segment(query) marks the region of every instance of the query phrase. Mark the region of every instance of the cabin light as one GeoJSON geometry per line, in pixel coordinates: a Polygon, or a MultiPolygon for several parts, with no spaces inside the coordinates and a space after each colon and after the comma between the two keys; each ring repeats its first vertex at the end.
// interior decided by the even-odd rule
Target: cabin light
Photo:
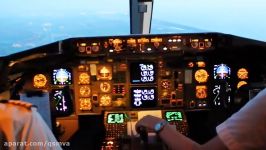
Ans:
{"type": "Polygon", "coordinates": [[[167,47],[164,47],[163,50],[166,51],[167,51],[167,47]]]}
{"type": "Polygon", "coordinates": [[[152,49],[151,48],[147,48],[147,51],[151,51],[152,49]]]}
{"type": "Polygon", "coordinates": [[[182,40],[181,39],[177,39],[177,42],[181,42],[182,40]]]}
{"type": "Polygon", "coordinates": [[[177,40],[175,39],[173,39],[173,42],[177,42],[177,40]]]}
{"type": "Polygon", "coordinates": [[[172,39],[169,39],[168,42],[172,42],[172,39]]]}
{"type": "Polygon", "coordinates": [[[112,49],[110,49],[109,52],[111,52],[111,53],[115,51],[112,49]]]}

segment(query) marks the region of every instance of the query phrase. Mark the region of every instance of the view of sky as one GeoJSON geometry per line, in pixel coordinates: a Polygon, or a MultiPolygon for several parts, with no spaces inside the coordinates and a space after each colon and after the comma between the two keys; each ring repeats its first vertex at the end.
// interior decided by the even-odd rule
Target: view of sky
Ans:
{"type": "MultiPolygon", "coordinates": [[[[69,1],[63,0],[10,0],[0,2],[0,56],[3,56],[60,40],[72,37],[101,36],[106,35],[126,35],[130,33],[129,5],[129,1],[125,0],[117,0],[113,1],[107,0],[94,1],[82,0],[69,1]]],[[[154,0],[153,17],[151,33],[182,33],[205,32],[221,32],[259,40],[266,41],[266,22],[264,18],[266,18],[266,2],[263,0],[232,0],[228,1],[224,0],[154,0]]]]}

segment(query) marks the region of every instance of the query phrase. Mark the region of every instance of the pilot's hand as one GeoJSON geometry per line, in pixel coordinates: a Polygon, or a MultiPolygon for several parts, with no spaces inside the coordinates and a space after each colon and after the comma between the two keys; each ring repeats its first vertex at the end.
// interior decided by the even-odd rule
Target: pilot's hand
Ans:
{"type": "Polygon", "coordinates": [[[137,132],[139,128],[144,127],[148,130],[150,131],[154,131],[154,126],[158,123],[164,121],[163,119],[153,116],[149,115],[145,116],[137,122],[137,123],[135,127],[135,128],[137,132]]]}

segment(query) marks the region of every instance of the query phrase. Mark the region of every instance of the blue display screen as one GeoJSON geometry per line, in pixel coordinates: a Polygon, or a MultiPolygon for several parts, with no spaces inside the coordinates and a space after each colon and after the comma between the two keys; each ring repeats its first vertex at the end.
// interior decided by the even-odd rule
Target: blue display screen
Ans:
{"type": "Polygon", "coordinates": [[[214,65],[214,79],[225,79],[230,78],[231,72],[230,66],[229,68],[226,64],[220,64],[218,65],[214,65]]]}
{"type": "Polygon", "coordinates": [[[72,74],[70,69],[61,68],[59,69],[55,69],[53,70],[52,79],[53,79],[52,82],[53,85],[68,85],[72,84],[72,74]]]}

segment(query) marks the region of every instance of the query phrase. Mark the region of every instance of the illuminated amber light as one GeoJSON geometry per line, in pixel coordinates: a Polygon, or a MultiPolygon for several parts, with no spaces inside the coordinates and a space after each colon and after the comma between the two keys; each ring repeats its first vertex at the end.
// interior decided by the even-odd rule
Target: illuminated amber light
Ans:
{"type": "Polygon", "coordinates": [[[171,85],[170,81],[166,80],[162,80],[161,83],[161,87],[165,89],[169,89],[170,87],[170,83],[171,85]]]}
{"type": "Polygon", "coordinates": [[[46,76],[42,74],[36,74],[33,79],[33,83],[34,87],[38,88],[42,88],[46,86],[47,80],[46,76]]]}
{"type": "Polygon", "coordinates": [[[80,46],[86,46],[86,43],[81,43],[80,46]]]}
{"type": "Polygon", "coordinates": [[[139,40],[138,38],[138,43],[148,43],[149,41],[149,39],[145,38],[140,38],[139,40]]]}
{"type": "Polygon", "coordinates": [[[82,71],[86,69],[86,66],[84,65],[79,65],[78,68],[79,71],[82,71]]]}
{"type": "Polygon", "coordinates": [[[82,46],[79,47],[79,52],[82,53],[84,53],[86,51],[86,47],[82,46]]]}
{"type": "Polygon", "coordinates": [[[161,95],[162,98],[169,98],[170,97],[170,93],[169,90],[164,90],[166,89],[162,90],[161,95]]]}
{"type": "Polygon", "coordinates": [[[79,90],[81,98],[82,97],[89,97],[91,93],[91,90],[89,86],[81,86],[79,90]]]}
{"type": "Polygon", "coordinates": [[[102,95],[100,98],[100,104],[98,105],[103,106],[110,106],[111,104],[111,96],[109,95],[102,95]]]}
{"type": "Polygon", "coordinates": [[[151,42],[162,42],[162,38],[153,38],[152,37],[151,42]]]}
{"type": "Polygon", "coordinates": [[[137,46],[136,41],[136,39],[131,38],[127,40],[127,44],[129,44],[126,46],[133,48],[137,46]]]}
{"type": "Polygon", "coordinates": [[[247,69],[243,68],[242,68],[238,70],[237,75],[239,79],[248,79],[248,73],[247,69]]]}
{"type": "Polygon", "coordinates": [[[116,39],[112,41],[114,48],[114,49],[116,52],[120,52],[122,49],[122,40],[118,39],[116,39]]]}
{"type": "Polygon", "coordinates": [[[205,43],[205,47],[208,48],[212,46],[212,41],[211,43],[212,39],[204,39],[205,43]]]}
{"type": "Polygon", "coordinates": [[[113,44],[121,44],[122,42],[123,41],[119,39],[115,39],[114,41],[113,39],[113,44]]]}
{"type": "MultiPolygon", "coordinates": [[[[95,52],[99,52],[100,49],[98,45],[93,45],[91,48],[92,51],[95,52]]],[[[97,43],[96,42],[96,44],[97,44],[97,43]]]]}
{"type": "Polygon", "coordinates": [[[188,65],[189,69],[190,68],[194,67],[194,63],[193,62],[189,62],[188,65]]]}
{"type": "Polygon", "coordinates": [[[197,63],[198,67],[206,67],[206,65],[204,61],[198,61],[197,63]]]}
{"type": "Polygon", "coordinates": [[[125,105],[125,103],[123,99],[120,98],[118,99],[115,101],[114,100],[112,106],[116,107],[120,107],[125,105]]]}
{"type": "Polygon", "coordinates": [[[103,46],[105,47],[103,48],[108,48],[109,45],[108,42],[104,42],[103,46]]]}
{"type": "Polygon", "coordinates": [[[196,81],[200,83],[204,83],[207,82],[209,76],[207,71],[203,69],[200,69],[195,72],[195,77],[196,81]]]}
{"type": "Polygon", "coordinates": [[[158,48],[159,47],[161,42],[162,42],[162,38],[159,38],[155,37],[157,38],[152,38],[151,41],[156,48],[158,48]]]}
{"type": "Polygon", "coordinates": [[[103,77],[107,77],[109,75],[110,71],[105,67],[103,67],[100,71],[101,76],[103,77]]]}
{"type": "Polygon", "coordinates": [[[101,84],[100,82],[100,89],[102,92],[106,92],[104,93],[110,92],[111,88],[111,87],[110,83],[106,82],[102,82],[101,84]]]}
{"type": "Polygon", "coordinates": [[[199,39],[191,39],[191,42],[199,42],[199,39]]]}
{"type": "Polygon", "coordinates": [[[239,83],[238,81],[237,87],[238,89],[242,86],[247,84],[247,82],[245,81],[240,81],[239,83]]]}
{"type": "Polygon", "coordinates": [[[191,44],[192,48],[198,48],[198,44],[199,46],[198,42],[192,42],[191,44]]]}
{"type": "Polygon", "coordinates": [[[136,44],[136,40],[131,38],[127,40],[127,43],[130,44],[136,44]]]}
{"type": "Polygon", "coordinates": [[[201,99],[207,98],[207,86],[203,85],[204,86],[196,86],[196,98],[201,99]]]}
{"type": "Polygon", "coordinates": [[[97,70],[97,79],[100,80],[111,80],[112,78],[112,70],[110,66],[100,66],[100,64],[97,68],[98,72],[97,70]]]}
{"type": "Polygon", "coordinates": [[[90,75],[88,73],[84,72],[85,73],[81,73],[79,76],[79,84],[90,84],[90,75]]]}
{"type": "Polygon", "coordinates": [[[79,99],[80,105],[80,110],[91,110],[92,108],[91,99],[89,98],[81,98],[79,99]]]}

